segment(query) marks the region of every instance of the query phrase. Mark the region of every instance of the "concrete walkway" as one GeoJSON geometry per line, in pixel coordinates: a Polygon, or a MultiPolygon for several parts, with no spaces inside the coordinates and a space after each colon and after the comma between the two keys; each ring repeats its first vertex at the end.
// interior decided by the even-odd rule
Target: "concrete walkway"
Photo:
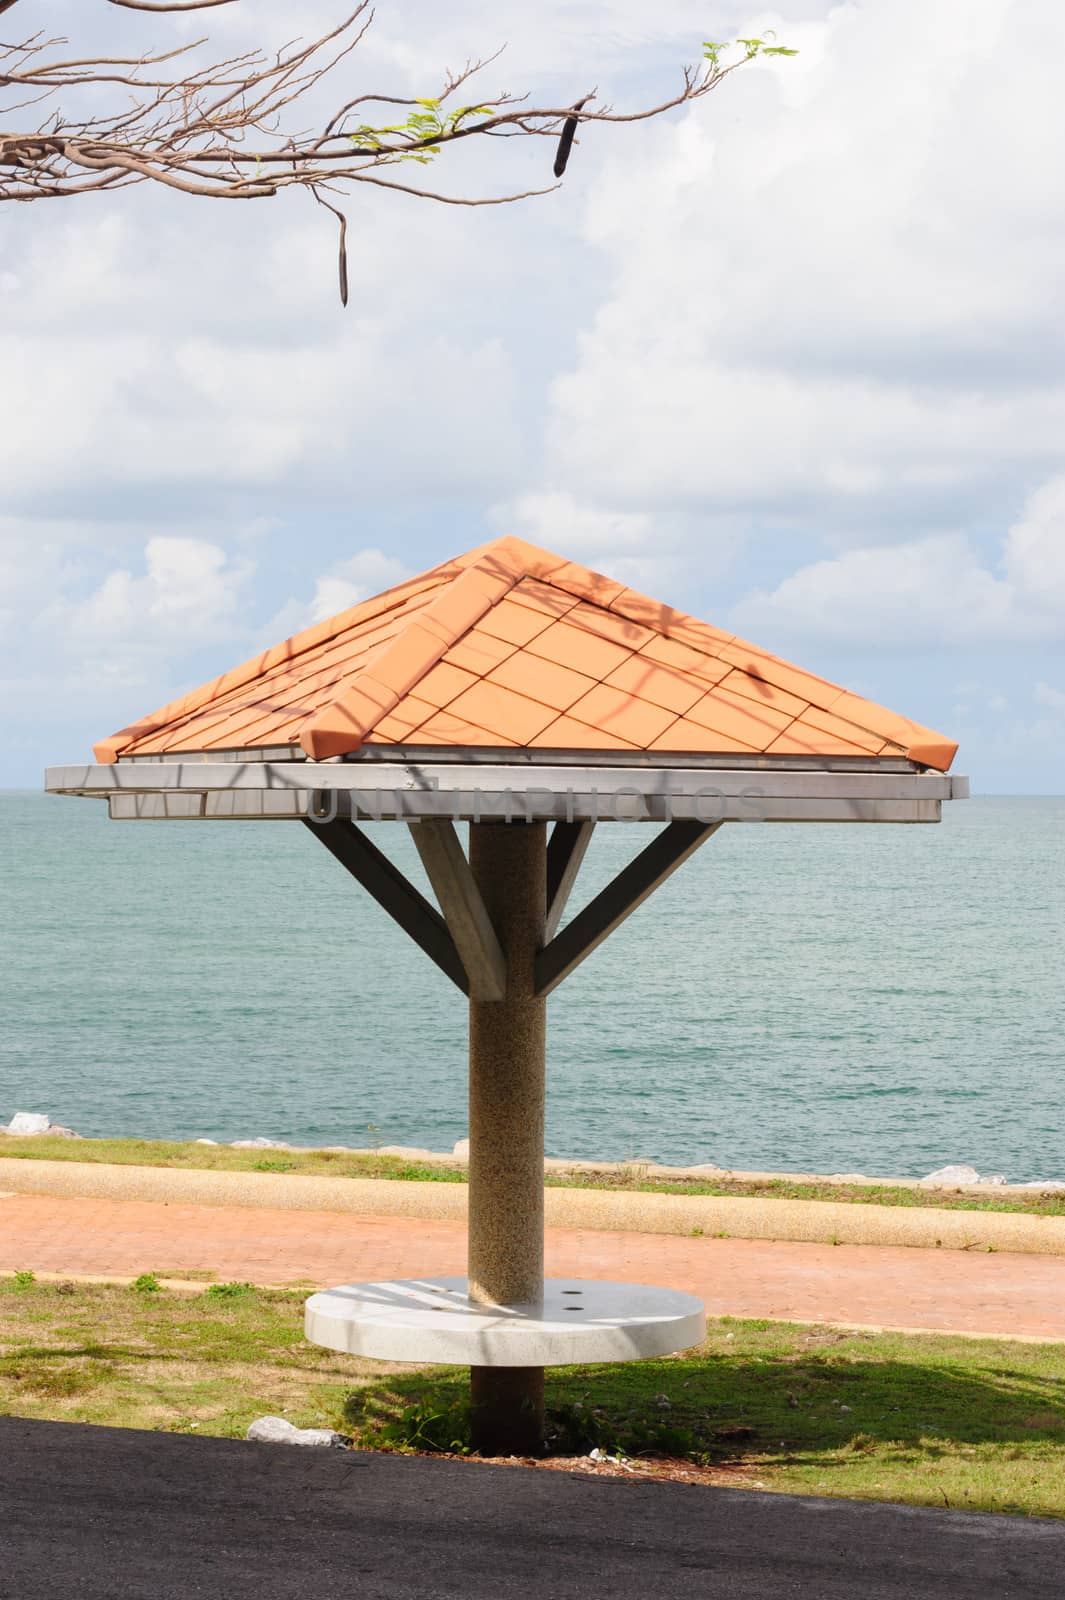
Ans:
{"type": "MultiPolygon", "coordinates": [[[[695,1293],[713,1315],[774,1318],[1065,1341],[1065,1265],[1057,1257],[861,1245],[841,1245],[667,1236],[659,1234],[548,1229],[547,1270],[551,1276],[585,1276],[658,1284],[695,1293]]],[[[316,1212],[16,1194],[0,1197],[0,1272],[28,1268],[39,1273],[131,1277],[148,1270],[173,1279],[210,1271],[219,1279],[320,1286],[367,1279],[465,1273],[465,1229],[462,1222],[316,1212]]]]}

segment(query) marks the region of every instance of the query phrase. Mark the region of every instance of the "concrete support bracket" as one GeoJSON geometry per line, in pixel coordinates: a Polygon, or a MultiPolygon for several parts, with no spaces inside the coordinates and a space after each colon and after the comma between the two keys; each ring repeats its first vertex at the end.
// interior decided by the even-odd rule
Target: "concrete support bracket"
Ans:
{"type": "Polygon", "coordinates": [[[572,891],[595,827],[595,822],[586,820],[573,822],[559,821],[555,823],[548,842],[547,857],[547,908],[545,926],[545,940],[554,936],[572,891]]]}
{"type": "Polygon", "coordinates": [[[473,998],[493,1002],[502,1001],[507,989],[507,963],[493,922],[458,837],[454,823],[445,818],[424,818],[408,826],[468,979],[468,991],[473,998]]]}

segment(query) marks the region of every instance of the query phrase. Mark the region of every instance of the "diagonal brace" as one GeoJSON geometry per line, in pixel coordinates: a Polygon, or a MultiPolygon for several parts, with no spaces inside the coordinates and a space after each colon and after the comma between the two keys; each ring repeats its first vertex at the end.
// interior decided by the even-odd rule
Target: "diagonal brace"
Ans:
{"type": "Polygon", "coordinates": [[[452,821],[447,818],[427,817],[408,824],[414,842],[441,909],[450,935],[466,973],[471,1000],[502,1001],[507,993],[507,966],[505,956],[452,821]]]}
{"type": "Polygon", "coordinates": [[[547,849],[547,906],[545,940],[554,936],[569,898],[594,831],[595,822],[589,821],[557,821],[552,829],[547,849]]]}
{"type": "Polygon", "coordinates": [[[540,997],[549,994],[721,826],[722,822],[672,821],[558,934],[545,945],[536,959],[536,992],[540,997]]]}
{"type": "Polygon", "coordinates": [[[304,817],[305,825],[430,958],[465,994],[470,989],[464,967],[443,917],[352,821],[334,820],[319,823],[304,817]]]}

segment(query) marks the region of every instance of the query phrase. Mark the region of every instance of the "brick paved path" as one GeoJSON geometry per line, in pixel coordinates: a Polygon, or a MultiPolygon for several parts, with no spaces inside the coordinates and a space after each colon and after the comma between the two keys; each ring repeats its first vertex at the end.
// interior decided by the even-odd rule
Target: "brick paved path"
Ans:
{"type": "MultiPolygon", "coordinates": [[[[689,1238],[653,1234],[551,1229],[546,1237],[549,1275],[599,1277],[672,1286],[701,1296],[711,1314],[827,1321],[1065,1340],[1065,1258],[1046,1256],[905,1248],[689,1238]]],[[[464,1273],[466,1232],[461,1222],[354,1216],[322,1212],[10,1195],[0,1197],[0,1272],[22,1268],[75,1275],[131,1276],[149,1270],[170,1278],[208,1270],[219,1278],[278,1284],[307,1282],[319,1286],[363,1279],[464,1273]]]]}

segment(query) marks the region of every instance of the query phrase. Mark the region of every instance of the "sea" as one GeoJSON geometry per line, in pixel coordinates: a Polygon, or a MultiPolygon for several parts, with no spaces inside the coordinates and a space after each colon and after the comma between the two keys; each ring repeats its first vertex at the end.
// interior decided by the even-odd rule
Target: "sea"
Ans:
{"type": "MultiPolygon", "coordinates": [[[[946,805],[940,826],[727,824],[556,991],[549,1004],[547,1154],[561,1157],[717,1164],[734,1168],[916,1176],[957,1161],[1019,1181],[1065,1177],[1065,798],[979,797],[946,805]]],[[[0,973],[0,1122],[18,1110],[41,1111],[84,1135],[229,1140],[264,1136],[302,1145],[410,1145],[445,1151],[466,1134],[466,1007],[462,997],[303,826],[280,822],[111,822],[98,801],[11,791],[0,795],[0,857],[4,903],[0,973]]],[[[648,841],[647,825],[616,823],[598,827],[572,903],[585,901],[648,841]]],[[[374,839],[429,894],[408,831],[389,822],[369,827],[374,839]]]]}

